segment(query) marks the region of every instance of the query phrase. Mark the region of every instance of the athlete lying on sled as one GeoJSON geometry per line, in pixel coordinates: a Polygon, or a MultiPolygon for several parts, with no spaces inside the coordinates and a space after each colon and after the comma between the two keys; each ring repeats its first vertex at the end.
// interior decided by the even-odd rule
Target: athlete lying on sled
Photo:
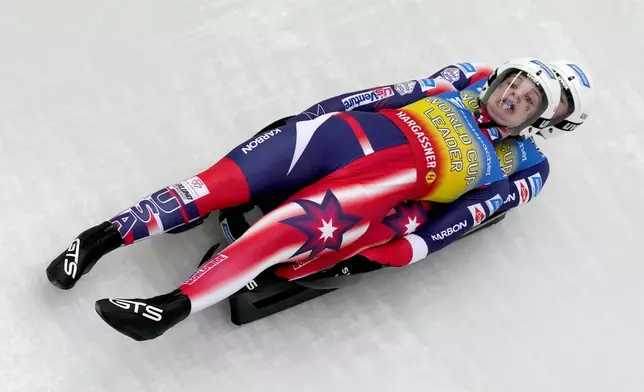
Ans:
{"type": "Polygon", "coordinates": [[[496,213],[526,202],[538,194],[548,175],[547,159],[537,150],[531,135],[550,136],[583,123],[586,111],[579,99],[590,88],[587,77],[577,65],[561,65],[551,68],[537,60],[513,60],[494,70],[466,63],[448,66],[429,78],[347,94],[321,102],[275,130],[241,144],[213,166],[194,177],[159,190],[108,221],[84,232],[47,269],[47,276],[55,286],[69,290],[106,253],[159,233],[180,230],[196,223],[213,211],[255,202],[279,194],[290,194],[288,200],[255,223],[241,238],[203,264],[194,275],[173,292],[149,299],[103,299],[96,302],[96,311],[111,327],[136,340],[154,339],[190,315],[232,295],[267,268],[284,262],[276,274],[287,279],[297,279],[329,268],[358,254],[376,263],[399,266],[415,262],[440,249],[496,213]],[[460,233],[441,231],[462,221],[460,233]]]}

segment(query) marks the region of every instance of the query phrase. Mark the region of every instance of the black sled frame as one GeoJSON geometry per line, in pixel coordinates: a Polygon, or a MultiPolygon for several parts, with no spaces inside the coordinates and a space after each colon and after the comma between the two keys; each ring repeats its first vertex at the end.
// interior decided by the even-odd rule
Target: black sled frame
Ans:
{"type": "MultiPolygon", "coordinates": [[[[357,283],[366,273],[386,267],[385,266],[360,259],[349,259],[339,263],[332,268],[295,281],[288,281],[277,277],[274,273],[275,269],[269,269],[263,272],[245,287],[229,297],[229,301],[231,312],[231,321],[237,325],[243,325],[266,317],[331,292],[348,285],[357,283]]],[[[492,218],[466,234],[462,238],[494,225],[503,220],[507,214],[503,213],[492,218]]],[[[214,248],[210,255],[214,254],[214,248]]],[[[208,256],[204,261],[209,260],[208,256]]]]}

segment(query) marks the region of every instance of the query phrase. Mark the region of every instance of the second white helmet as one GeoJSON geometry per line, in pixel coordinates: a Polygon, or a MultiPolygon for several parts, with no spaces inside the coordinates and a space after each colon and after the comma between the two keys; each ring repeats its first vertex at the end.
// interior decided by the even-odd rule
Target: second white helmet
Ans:
{"type": "Polygon", "coordinates": [[[548,126],[539,131],[539,135],[546,139],[553,138],[574,130],[586,120],[592,104],[592,93],[590,81],[586,72],[577,64],[565,61],[557,61],[549,64],[549,66],[555,73],[560,83],[562,92],[561,103],[556,115],[548,126]]]}

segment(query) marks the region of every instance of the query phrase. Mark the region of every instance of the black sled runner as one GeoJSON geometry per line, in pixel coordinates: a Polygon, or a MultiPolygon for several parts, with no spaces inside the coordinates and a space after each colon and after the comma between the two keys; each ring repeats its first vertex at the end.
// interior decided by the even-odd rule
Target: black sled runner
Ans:
{"type": "MultiPolygon", "coordinates": [[[[264,271],[244,287],[229,297],[231,312],[231,321],[238,326],[258,320],[349,285],[354,284],[363,278],[366,273],[387,267],[373,262],[361,256],[354,256],[339,263],[328,269],[294,281],[289,281],[276,276],[275,271],[280,266],[275,266],[264,271]]],[[[240,206],[221,210],[219,214],[219,222],[226,241],[230,244],[240,237],[260,218],[277,207],[293,193],[288,191],[283,194],[273,195],[270,199],[253,202],[240,206]]],[[[492,217],[463,236],[467,236],[498,223],[505,218],[506,212],[492,217]]],[[[284,125],[290,116],[274,122],[258,132],[256,136],[284,125]]],[[[211,258],[221,245],[217,244],[209,249],[200,262],[200,266],[211,258]]],[[[201,224],[202,220],[180,230],[184,231],[201,224]]]]}
{"type": "MultiPolygon", "coordinates": [[[[387,267],[381,264],[372,262],[361,256],[355,256],[338,263],[331,268],[297,280],[289,281],[276,276],[275,271],[279,266],[267,269],[237,292],[229,297],[229,302],[231,310],[231,321],[238,326],[258,320],[351,284],[357,283],[367,273],[387,267]]],[[[220,223],[228,241],[237,238],[250,227],[245,215],[238,210],[232,211],[222,210],[220,214],[220,223]]],[[[464,235],[462,238],[498,223],[504,219],[507,214],[503,213],[490,219],[464,235]]],[[[201,261],[202,264],[211,258],[219,246],[218,244],[211,248],[201,261]]],[[[260,207],[250,206],[252,211],[260,207]]]]}

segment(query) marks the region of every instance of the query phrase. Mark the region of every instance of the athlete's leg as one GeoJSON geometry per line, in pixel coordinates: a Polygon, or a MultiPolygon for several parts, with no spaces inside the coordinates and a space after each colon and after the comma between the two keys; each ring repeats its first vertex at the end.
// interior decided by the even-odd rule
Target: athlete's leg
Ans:
{"type": "Polygon", "coordinates": [[[404,145],[381,151],[360,159],[337,171],[297,193],[288,201],[255,223],[241,238],[207,262],[187,281],[174,292],[153,300],[154,306],[163,311],[164,322],[144,320],[110,300],[97,301],[97,310],[103,319],[116,329],[136,339],[152,339],[190,314],[201,310],[226,298],[241,288],[267,268],[279,263],[304,261],[310,259],[335,254],[362,241],[372,221],[381,221],[393,207],[410,196],[415,189],[417,174],[409,145],[404,145]],[[131,321],[133,317],[137,318],[136,323],[131,321]]]}
{"type": "Polygon", "coordinates": [[[395,239],[411,233],[418,227],[428,221],[431,208],[430,203],[419,201],[405,201],[392,208],[385,217],[372,221],[368,230],[361,240],[344,248],[340,251],[323,256],[309,261],[283,266],[277,269],[276,275],[282,278],[290,280],[300,279],[328,269],[342,261],[347,260],[365,250],[383,245],[395,239]]]}
{"type": "MultiPolygon", "coordinates": [[[[166,187],[148,196],[109,220],[82,233],[69,248],[51,263],[47,270],[48,279],[58,287],[66,289],[73,287],[83,274],[87,273],[100,257],[117,248],[143,240],[153,235],[176,230],[195,223],[213,211],[260,199],[275,192],[294,192],[359,158],[373,152],[374,148],[364,139],[365,133],[356,120],[343,114],[338,115],[328,114],[311,121],[293,123],[246,141],[234,149],[225,157],[208,169],[191,178],[166,187]]],[[[406,139],[389,120],[375,113],[367,113],[371,116],[363,122],[378,131],[378,137],[373,138],[377,149],[406,144],[406,139]]]]}

